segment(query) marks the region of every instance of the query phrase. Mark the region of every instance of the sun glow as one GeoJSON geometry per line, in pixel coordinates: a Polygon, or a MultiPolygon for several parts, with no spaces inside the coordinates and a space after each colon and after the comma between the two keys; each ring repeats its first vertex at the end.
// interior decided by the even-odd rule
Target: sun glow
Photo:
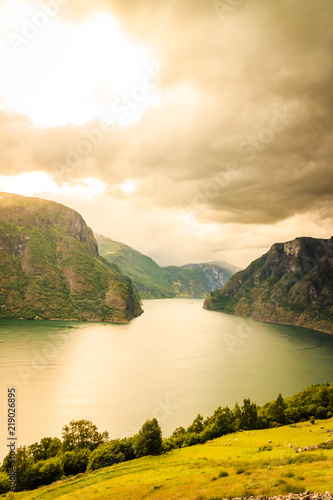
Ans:
{"type": "MultiPolygon", "coordinates": [[[[126,39],[116,21],[108,12],[100,13],[78,24],[63,21],[59,13],[48,20],[44,12],[45,26],[37,27],[38,22],[42,22],[43,10],[18,2],[4,2],[0,10],[0,14],[5,12],[6,30],[0,31],[0,57],[2,61],[2,71],[0,85],[1,100],[8,109],[28,116],[34,125],[40,127],[63,126],[69,124],[82,125],[94,118],[111,118],[112,109],[123,94],[131,93],[145,78],[156,64],[149,48],[126,39]]],[[[141,108],[151,106],[156,89],[151,88],[148,97],[144,103],[140,103],[141,108]]],[[[59,9],[66,8],[59,5],[59,9]]]]}
{"type": "Polygon", "coordinates": [[[121,189],[127,194],[131,194],[135,192],[136,190],[136,186],[134,182],[129,180],[126,180],[126,182],[120,185],[121,189]]]}
{"type": "Polygon", "coordinates": [[[106,190],[106,185],[98,179],[90,178],[90,177],[82,180],[83,184],[79,184],[71,185],[67,183],[64,183],[60,186],[47,174],[43,172],[33,172],[29,173],[25,173],[14,176],[6,176],[0,175],[0,192],[6,192],[24,195],[48,194],[80,196],[85,196],[89,198],[93,196],[102,194],[106,190]]]}

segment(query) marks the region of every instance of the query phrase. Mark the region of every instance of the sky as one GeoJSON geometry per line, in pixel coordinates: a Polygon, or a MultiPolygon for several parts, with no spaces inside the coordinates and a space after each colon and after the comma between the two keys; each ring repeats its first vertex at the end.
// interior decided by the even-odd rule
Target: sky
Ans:
{"type": "Polygon", "coordinates": [[[333,147],[332,121],[333,31],[333,3],[329,0],[181,0],[40,0],[0,0],[0,190],[57,201],[79,211],[95,232],[123,242],[152,257],[161,265],[224,260],[243,268],[267,251],[273,243],[288,241],[300,236],[332,237],[333,147]]]}

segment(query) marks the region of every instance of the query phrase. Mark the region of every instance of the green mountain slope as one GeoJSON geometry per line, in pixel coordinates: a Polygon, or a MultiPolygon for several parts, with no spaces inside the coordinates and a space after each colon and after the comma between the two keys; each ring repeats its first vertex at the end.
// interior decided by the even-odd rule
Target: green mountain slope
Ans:
{"type": "Polygon", "coordinates": [[[92,232],[78,213],[69,208],[54,202],[4,193],[0,193],[0,319],[60,319],[98,321],[125,322],[142,313],[137,294],[130,279],[122,274],[117,267],[111,265],[99,256],[97,245],[92,232]]]}
{"type": "Polygon", "coordinates": [[[117,264],[124,273],[131,277],[139,292],[141,299],[150,299],[180,297],[205,297],[213,290],[221,287],[229,278],[237,268],[226,263],[191,264],[187,266],[178,267],[172,266],[161,268],[155,261],[132,248],[122,243],[110,239],[100,235],[95,235],[101,255],[107,260],[112,263],[117,264]]]}
{"type": "Polygon", "coordinates": [[[124,244],[99,235],[95,235],[100,253],[108,262],[118,265],[122,272],[131,277],[137,288],[142,299],[153,298],[161,298],[176,297],[171,284],[166,277],[164,271],[150,258],[124,244]]]}
{"type": "Polygon", "coordinates": [[[301,326],[333,333],[333,238],[327,240],[303,237],[290,242],[273,245],[269,252],[250,264],[247,269],[234,275],[222,289],[211,293],[207,298],[204,305],[206,309],[236,314],[242,316],[250,316],[254,319],[264,321],[301,326]]]}

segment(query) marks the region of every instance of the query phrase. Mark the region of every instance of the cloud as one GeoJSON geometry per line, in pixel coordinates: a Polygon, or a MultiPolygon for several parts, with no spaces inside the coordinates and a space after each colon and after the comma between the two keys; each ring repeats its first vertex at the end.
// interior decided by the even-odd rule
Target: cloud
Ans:
{"type": "MultiPolygon", "coordinates": [[[[266,2],[262,0],[242,1],[219,17],[213,2],[204,0],[168,1],[138,0],[130,2],[112,0],[95,2],[81,1],[62,6],[59,16],[79,23],[94,12],[107,10],[114,14],[122,30],[131,40],[151,47],[165,74],[159,88],[159,102],[147,109],[140,120],[126,127],[117,127],[102,134],[102,139],[97,139],[101,124],[100,119],[93,120],[82,127],[72,126],[43,129],[34,128],[23,116],[2,112],[0,118],[1,175],[12,175],[22,172],[44,170],[58,182],[81,183],[83,178],[92,177],[106,183],[110,202],[123,204],[123,193],[116,187],[130,179],[136,184],[136,190],[131,196],[143,219],[146,210],[156,214],[156,220],[164,220],[169,234],[172,230],[172,213],[182,213],[194,216],[197,224],[196,229],[210,239],[203,226],[219,228],[223,235],[226,227],[256,233],[266,227],[265,246],[270,238],[287,239],[296,232],[289,221],[301,221],[297,235],[306,234],[308,220],[312,233],[328,236],[332,220],[333,158],[332,122],[333,38],[330,22],[333,12],[333,4],[328,0],[266,2]]],[[[148,217],[151,231],[145,235],[151,237],[155,223],[148,217]]]]}

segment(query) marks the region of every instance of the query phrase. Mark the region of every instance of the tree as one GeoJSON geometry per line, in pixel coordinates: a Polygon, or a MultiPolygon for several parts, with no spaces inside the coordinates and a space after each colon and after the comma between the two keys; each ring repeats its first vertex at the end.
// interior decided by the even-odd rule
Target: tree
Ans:
{"type": "Polygon", "coordinates": [[[240,428],[241,424],[241,420],[242,412],[238,403],[236,401],[233,411],[232,411],[235,423],[235,430],[237,430],[240,428]]]}
{"type": "Polygon", "coordinates": [[[281,393],[280,393],[275,401],[271,404],[270,411],[270,418],[272,422],[277,423],[283,425],[286,423],[286,418],[285,413],[286,405],[282,396],[281,393]]]}
{"type": "Polygon", "coordinates": [[[87,468],[90,455],[92,452],[88,449],[80,449],[78,450],[65,452],[61,457],[63,464],[64,469],[64,473],[66,476],[79,474],[85,472],[87,468]]]}
{"type": "Polygon", "coordinates": [[[233,412],[227,407],[221,408],[220,406],[214,413],[213,417],[210,420],[210,426],[213,431],[213,437],[219,437],[226,434],[236,431],[235,417],[233,412]]]}
{"type": "Polygon", "coordinates": [[[244,399],[242,408],[241,409],[241,428],[245,430],[255,429],[257,425],[258,419],[257,405],[255,403],[251,403],[250,399],[244,399]]]}
{"type": "MultiPolygon", "coordinates": [[[[15,456],[15,461],[16,483],[16,489],[19,491],[25,488],[26,475],[29,468],[33,463],[33,460],[31,452],[27,446],[21,446],[16,449],[15,456]]],[[[13,458],[10,453],[4,458],[2,466],[3,470],[8,474],[10,474],[12,467],[12,462],[13,458]]]]}
{"type": "Polygon", "coordinates": [[[52,484],[51,483],[60,479],[64,473],[63,465],[62,461],[60,457],[55,457],[48,459],[39,461],[35,463],[30,463],[25,473],[24,479],[24,483],[20,487],[20,489],[27,489],[29,490],[34,489],[42,485],[52,484]]]}
{"type": "Polygon", "coordinates": [[[42,460],[46,460],[55,456],[56,456],[62,447],[61,439],[48,437],[41,439],[40,443],[35,443],[29,446],[29,449],[32,454],[33,458],[35,462],[42,460]]]}
{"type": "Polygon", "coordinates": [[[133,447],[133,443],[132,439],[125,439],[121,440],[113,440],[107,443],[102,444],[95,450],[91,454],[88,465],[88,470],[95,470],[103,467],[107,467],[117,463],[120,463],[125,461],[134,459],[135,455],[133,447]]]}
{"type": "Polygon", "coordinates": [[[80,420],[76,421],[72,420],[69,425],[64,426],[62,431],[63,443],[63,451],[71,451],[77,449],[82,449],[87,448],[92,451],[98,447],[101,443],[108,441],[108,434],[105,430],[103,433],[99,433],[96,426],[91,421],[85,420],[80,420]]]}
{"type": "Polygon", "coordinates": [[[196,418],[194,420],[192,424],[188,427],[187,432],[187,433],[191,433],[198,434],[203,431],[204,426],[203,423],[203,418],[199,413],[196,418]]]}
{"type": "Polygon", "coordinates": [[[162,434],[161,429],[156,418],[151,419],[153,420],[147,420],[143,425],[141,429],[138,433],[133,439],[134,443],[134,449],[136,457],[141,457],[149,455],[159,455],[162,450],[162,434]]]}

